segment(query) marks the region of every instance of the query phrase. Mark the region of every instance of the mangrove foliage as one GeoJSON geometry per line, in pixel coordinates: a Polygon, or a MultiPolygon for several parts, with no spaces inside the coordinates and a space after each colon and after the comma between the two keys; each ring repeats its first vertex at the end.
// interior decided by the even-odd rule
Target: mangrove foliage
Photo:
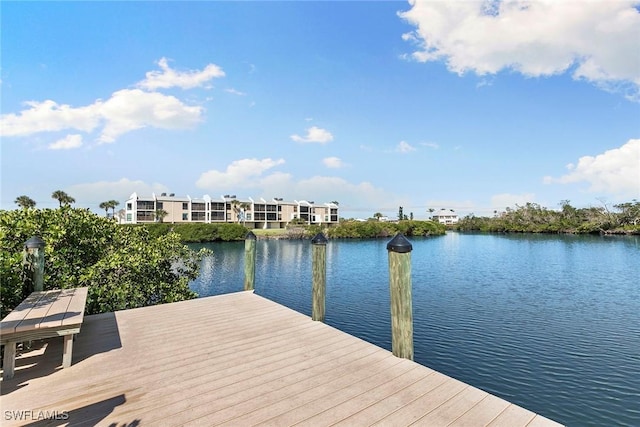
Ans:
{"type": "Polygon", "coordinates": [[[189,283],[198,276],[202,253],[196,253],[185,246],[178,234],[171,232],[156,236],[144,227],[127,227],[83,209],[75,209],[63,203],[59,209],[41,209],[27,208],[0,212],[0,312],[3,317],[32,291],[29,275],[23,266],[23,251],[25,242],[33,236],[40,236],[45,242],[44,290],[89,286],[86,313],[93,314],[189,299],[197,296],[189,287],[189,283]]]}
{"type": "Polygon", "coordinates": [[[635,199],[631,202],[616,204],[611,208],[605,203],[601,206],[585,208],[576,208],[570,205],[568,200],[561,202],[561,209],[557,210],[549,209],[534,203],[527,203],[523,206],[517,205],[513,208],[508,208],[503,212],[497,213],[492,217],[478,217],[472,214],[461,219],[456,228],[462,231],[512,232],[553,233],[590,233],[613,234],[640,234],[640,203],[635,199]]]}

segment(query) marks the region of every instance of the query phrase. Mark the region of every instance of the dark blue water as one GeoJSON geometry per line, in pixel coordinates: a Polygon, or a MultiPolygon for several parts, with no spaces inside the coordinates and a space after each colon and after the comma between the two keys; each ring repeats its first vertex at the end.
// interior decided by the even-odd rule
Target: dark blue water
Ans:
{"type": "MultiPolygon", "coordinates": [[[[519,235],[481,235],[450,233],[442,237],[411,239],[415,361],[570,426],[640,426],[640,237],[519,235]]],[[[327,244],[327,280],[326,323],[387,349],[391,349],[387,240],[333,241],[327,244]]],[[[256,293],[306,314],[311,315],[311,243],[307,241],[257,241],[256,270],[256,293]]],[[[206,245],[215,253],[203,261],[201,276],[191,287],[202,296],[241,291],[243,287],[244,242],[206,245]]]]}

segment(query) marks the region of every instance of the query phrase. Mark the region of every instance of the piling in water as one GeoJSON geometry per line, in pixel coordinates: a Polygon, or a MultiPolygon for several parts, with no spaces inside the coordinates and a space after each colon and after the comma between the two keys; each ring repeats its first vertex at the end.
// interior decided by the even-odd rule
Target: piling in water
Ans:
{"type": "Polygon", "coordinates": [[[255,270],[256,248],[256,238],[255,234],[250,230],[245,237],[245,246],[244,269],[244,290],[254,290],[255,284],[255,270]]]}
{"type": "Polygon", "coordinates": [[[322,233],[318,233],[312,240],[312,320],[324,322],[325,318],[326,281],[326,249],[327,239],[322,233]]]}

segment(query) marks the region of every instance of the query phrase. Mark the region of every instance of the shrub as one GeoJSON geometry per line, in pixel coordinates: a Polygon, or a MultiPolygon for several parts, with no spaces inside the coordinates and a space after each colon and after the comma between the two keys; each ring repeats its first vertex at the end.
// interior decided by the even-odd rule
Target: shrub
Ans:
{"type": "Polygon", "coordinates": [[[0,310],[3,316],[27,296],[24,286],[22,260],[24,242],[34,235],[39,235],[45,242],[44,290],[88,286],[87,314],[89,314],[194,298],[196,294],[190,290],[188,284],[198,273],[200,254],[193,252],[183,245],[178,235],[169,232],[159,237],[155,235],[159,228],[152,233],[145,227],[123,227],[110,220],[82,209],[74,209],[67,206],[59,209],[24,209],[0,212],[0,310]]]}

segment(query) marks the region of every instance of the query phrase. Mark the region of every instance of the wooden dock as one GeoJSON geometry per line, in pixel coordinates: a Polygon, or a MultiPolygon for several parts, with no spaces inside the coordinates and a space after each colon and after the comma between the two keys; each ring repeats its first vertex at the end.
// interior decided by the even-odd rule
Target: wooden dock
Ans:
{"type": "Polygon", "coordinates": [[[72,367],[62,369],[61,337],[34,343],[32,350],[17,357],[15,378],[1,382],[1,425],[29,425],[180,426],[249,425],[362,426],[376,425],[387,426],[558,426],[555,422],[409,360],[397,358],[389,352],[250,292],[238,293],[86,317],[75,344],[72,367]]]}

